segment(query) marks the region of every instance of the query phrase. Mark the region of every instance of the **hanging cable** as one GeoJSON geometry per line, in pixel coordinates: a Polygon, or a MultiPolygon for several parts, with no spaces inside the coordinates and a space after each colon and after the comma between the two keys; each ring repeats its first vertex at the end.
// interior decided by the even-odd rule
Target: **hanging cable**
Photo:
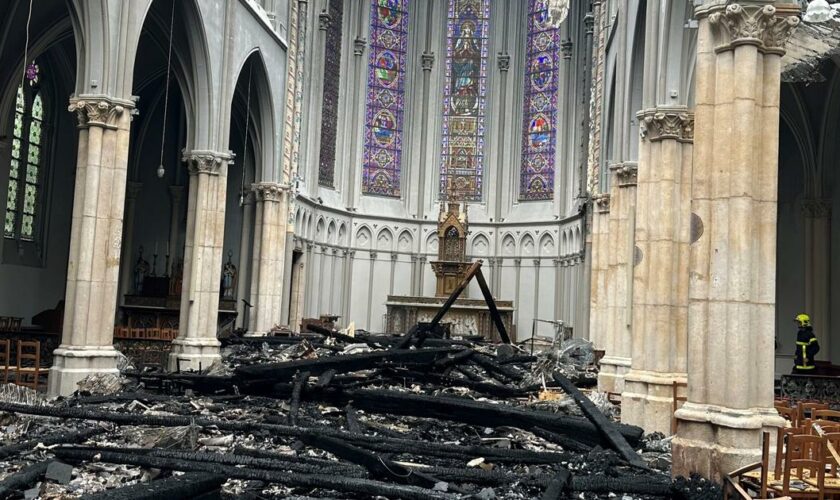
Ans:
{"type": "Polygon", "coordinates": [[[30,26],[32,14],[33,4],[34,0],[30,0],[26,25],[25,50],[24,49],[23,67],[20,86],[23,87],[26,77],[28,65],[28,51],[30,35],[30,26]]]}
{"type": "Polygon", "coordinates": [[[245,127],[243,134],[243,150],[242,171],[240,195],[240,207],[244,207],[245,195],[246,171],[246,164],[248,148],[247,143],[250,121],[251,80],[252,76],[253,63],[249,64],[248,82],[247,87],[245,127]]]}
{"type": "Polygon", "coordinates": [[[171,12],[169,30],[169,41],[167,61],[166,81],[165,86],[165,98],[163,114],[163,119],[161,140],[160,161],[157,173],[158,178],[163,178],[165,174],[165,169],[163,164],[164,158],[164,152],[166,128],[166,122],[168,107],[169,92],[171,71],[171,57],[173,41],[174,12],[175,8],[175,0],[172,0],[171,12]]]}

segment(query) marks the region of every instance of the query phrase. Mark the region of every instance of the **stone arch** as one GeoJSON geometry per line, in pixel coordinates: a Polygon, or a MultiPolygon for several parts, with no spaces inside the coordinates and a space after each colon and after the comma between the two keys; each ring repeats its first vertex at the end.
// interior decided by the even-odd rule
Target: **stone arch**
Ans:
{"type": "Polygon", "coordinates": [[[555,241],[552,235],[546,232],[540,239],[539,252],[541,256],[548,257],[556,255],[556,250],[555,241]]]}
{"type": "Polygon", "coordinates": [[[535,242],[533,237],[530,233],[526,233],[520,240],[520,251],[522,256],[531,256],[536,254],[535,242]]]}
{"type": "Polygon", "coordinates": [[[276,139],[274,115],[271,111],[273,107],[273,96],[270,85],[265,60],[262,53],[258,48],[254,48],[249,53],[240,66],[236,86],[230,100],[230,113],[227,128],[231,129],[234,122],[239,122],[237,127],[240,131],[245,129],[247,114],[247,120],[248,139],[253,145],[255,172],[255,181],[275,179],[272,170],[275,166],[274,149],[273,145],[276,139]],[[248,94],[248,83],[250,79],[250,98],[248,94]]]}
{"type": "Polygon", "coordinates": [[[502,244],[502,251],[503,255],[508,256],[512,256],[516,255],[517,246],[515,239],[512,234],[508,233],[503,237],[502,244]]]}
{"type": "Polygon", "coordinates": [[[338,232],[337,241],[339,245],[347,245],[346,239],[347,235],[346,224],[342,222],[339,227],[338,232]]]}
{"type": "Polygon", "coordinates": [[[414,247],[413,236],[409,230],[405,228],[400,234],[398,238],[397,245],[397,249],[401,252],[407,253],[412,251],[413,247],[414,247]]]}
{"type": "Polygon", "coordinates": [[[426,248],[426,252],[433,255],[437,255],[439,246],[439,238],[437,232],[431,232],[427,238],[426,237],[426,242],[425,246],[426,248]]]}
{"type": "Polygon", "coordinates": [[[355,240],[355,244],[358,248],[363,249],[367,249],[371,247],[372,243],[372,232],[370,228],[364,225],[357,230],[355,240]]]}
{"type": "Polygon", "coordinates": [[[329,224],[327,229],[326,242],[330,244],[335,244],[337,237],[336,229],[336,225],[334,220],[330,220],[329,224]]]}
{"type": "Polygon", "coordinates": [[[326,229],[325,219],[321,216],[319,216],[315,227],[315,233],[313,241],[318,242],[323,242],[325,237],[325,227],[326,229]]]}
{"type": "Polygon", "coordinates": [[[574,237],[573,239],[574,245],[570,253],[579,253],[582,249],[582,240],[581,229],[578,225],[574,230],[574,237]]]}
{"type": "Polygon", "coordinates": [[[388,227],[384,227],[377,233],[376,244],[376,249],[380,251],[392,251],[393,249],[394,238],[393,233],[388,227]]]}
{"type": "Polygon", "coordinates": [[[471,242],[469,254],[473,256],[479,257],[488,256],[490,253],[490,242],[488,237],[483,233],[479,233],[473,237],[471,242]]]}

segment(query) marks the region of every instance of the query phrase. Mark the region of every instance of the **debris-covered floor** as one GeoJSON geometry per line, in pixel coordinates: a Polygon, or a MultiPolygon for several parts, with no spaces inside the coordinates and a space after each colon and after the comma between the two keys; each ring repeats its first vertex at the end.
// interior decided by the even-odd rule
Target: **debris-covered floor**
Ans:
{"type": "Polygon", "coordinates": [[[719,498],[719,489],[699,479],[670,480],[670,442],[661,436],[642,436],[642,429],[617,423],[617,410],[603,395],[592,392],[583,397],[576,387],[592,388],[596,375],[592,350],[585,341],[573,340],[533,355],[511,345],[491,345],[475,340],[426,339],[421,346],[407,344],[404,337],[361,335],[352,338],[333,332],[318,335],[230,339],[223,350],[223,362],[198,373],[140,373],[125,365],[121,375],[85,379],[74,397],[50,400],[18,386],[0,386],[0,498],[157,498],[350,498],[426,499],[433,498],[519,499],[533,498],[719,498]]]}

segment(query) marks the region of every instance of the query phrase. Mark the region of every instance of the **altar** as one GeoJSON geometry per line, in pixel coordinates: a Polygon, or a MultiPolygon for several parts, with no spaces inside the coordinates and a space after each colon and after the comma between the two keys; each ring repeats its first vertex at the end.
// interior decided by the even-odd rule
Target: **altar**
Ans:
{"type": "MultiPolygon", "coordinates": [[[[438,225],[438,259],[430,263],[437,279],[435,297],[401,296],[388,295],[386,303],[386,327],[388,333],[405,333],[417,324],[430,322],[465,278],[472,263],[466,259],[466,248],[468,229],[468,221],[466,204],[462,212],[460,203],[450,202],[446,211],[442,202],[438,225]]],[[[451,336],[482,336],[489,340],[502,341],[493,322],[487,303],[482,299],[459,298],[452,305],[440,323],[451,336]]],[[[515,308],[512,300],[495,300],[501,320],[512,341],[516,342],[516,334],[513,322],[515,308]]]]}

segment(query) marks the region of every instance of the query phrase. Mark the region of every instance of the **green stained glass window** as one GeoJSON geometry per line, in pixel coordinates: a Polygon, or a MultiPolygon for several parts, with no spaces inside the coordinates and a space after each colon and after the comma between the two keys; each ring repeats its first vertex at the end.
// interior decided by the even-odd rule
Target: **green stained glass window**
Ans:
{"type": "Polygon", "coordinates": [[[43,138],[43,120],[45,112],[45,105],[36,85],[19,86],[16,100],[12,149],[12,157],[9,170],[9,182],[7,188],[7,202],[4,221],[4,234],[5,238],[33,241],[37,235],[39,212],[40,181],[43,138]]]}

